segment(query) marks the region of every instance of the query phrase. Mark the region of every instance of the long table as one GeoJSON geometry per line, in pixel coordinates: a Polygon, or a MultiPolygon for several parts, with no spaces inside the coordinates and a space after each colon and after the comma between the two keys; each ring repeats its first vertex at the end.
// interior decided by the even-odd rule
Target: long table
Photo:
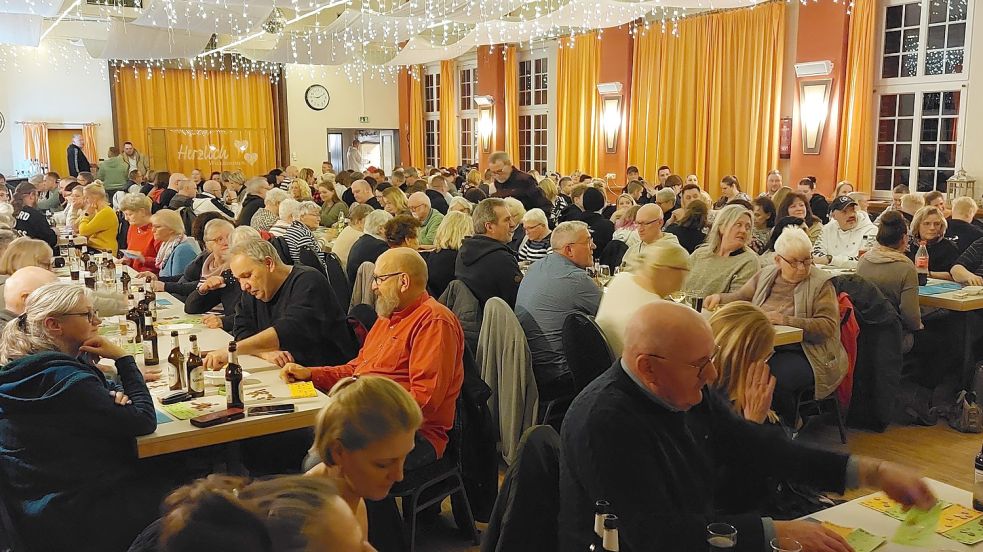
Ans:
{"type": "MultiPolygon", "coordinates": [[[[824,521],[851,528],[862,528],[869,532],[890,540],[902,522],[860,504],[867,497],[861,497],[840,505],[816,513],[808,517],[821,521],[824,521]]],[[[942,551],[963,551],[980,550],[983,545],[967,546],[935,533],[928,547],[918,548],[887,542],[875,552],[903,552],[919,550],[942,551]]],[[[972,508],[972,493],[935,480],[927,479],[929,486],[940,500],[972,508]]]]}

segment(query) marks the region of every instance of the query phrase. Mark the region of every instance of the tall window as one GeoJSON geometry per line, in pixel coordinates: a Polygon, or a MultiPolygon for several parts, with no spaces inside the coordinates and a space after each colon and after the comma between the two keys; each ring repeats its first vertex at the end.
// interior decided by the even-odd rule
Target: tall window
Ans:
{"type": "Polygon", "coordinates": [[[476,135],[478,114],[473,99],[477,92],[477,65],[473,62],[461,64],[459,71],[459,113],[460,119],[459,130],[460,134],[461,164],[467,166],[477,162],[477,156],[478,140],[476,135]]]}
{"type": "Polygon", "coordinates": [[[542,174],[547,171],[548,145],[550,132],[549,121],[549,58],[544,54],[519,60],[519,80],[518,84],[519,100],[519,166],[522,171],[537,170],[542,174]]]}
{"type": "Polygon", "coordinates": [[[875,87],[878,93],[878,123],[874,190],[885,196],[896,185],[902,184],[921,192],[936,190],[946,192],[947,179],[953,175],[959,153],[960,119],[965,116],[965,93],[962,88],[968,78],[967,67],[964,63],[972,14],[972,2],[965,0],[933,0],[926,2],[907,0],[888,0],[882,13],[881,62],[875,87]]]}
{"type": "Polygon", "coordinates": [[[434,167],[438,166],[440,142],[439,132],[440,104],[440,75],[438,66],[427,66],[424,72],[424,128],[425,164],[434,167]]]}

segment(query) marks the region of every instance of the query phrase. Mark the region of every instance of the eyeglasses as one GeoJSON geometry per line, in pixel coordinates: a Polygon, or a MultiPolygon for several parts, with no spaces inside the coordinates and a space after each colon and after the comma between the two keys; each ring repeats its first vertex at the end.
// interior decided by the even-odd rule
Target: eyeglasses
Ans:
{"type": "Polygon", "coordinates": [[[636,225],[639,226],[645,226],[658,222],[662,222],[665,220],[662,218],[657,218],[659,219],[654,219],[650,221],[642,221],[636,220],[636,225]]]}
{"type": "Polygon", "coordinates": [[[215,238],[209,239],[205,239],[206,243],[212,242],[215,243],[227,242],[228,240],[228,236],[220,236],[215,238]]]}
{"type": "Polygon", "coordinates": [[[372,276],[374,284],[378,286],[384,281],[394,276],[405,274],[405,272],[396,272],[377,276],[375,275],[372,276]]]}
{"type": "Polygon", "coordinates": [[[781,255],[776,255],[781,259],[794,268],[806,268],[810,267],[813,263],[813,259],[811,258],[799,261],[793,261],[788,259],[781,255]]]}
{"type": "Polygon", "coordinates": [[[98,320],[98,311],[91,309],[85,312],[75,313],[65,313],[58,316],[85,316],[90,324],[94,323],[97,318],[98,320]]]}
{"type": "Polygon", "coordinates": [[[645,356],[649,356],[672,362],[676,362],[688,366],[697,370],[697,378],[701,377],[704,370],[707,366],[713,364],[721,349],[719,345],[716,345],[712,354],[704,361],[700,364],[694,364],[673,360],[654,353],[640,353],[645,356]]]}

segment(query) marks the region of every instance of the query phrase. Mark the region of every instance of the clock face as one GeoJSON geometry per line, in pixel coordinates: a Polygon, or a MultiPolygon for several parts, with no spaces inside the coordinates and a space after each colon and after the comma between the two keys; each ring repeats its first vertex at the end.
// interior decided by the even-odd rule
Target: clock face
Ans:
{"type": "Polygon", "coordinates": [[[311,109],[318,110],[322,110],[326,108],[330,102],[330,96],[327,90],[324,86],[315,84],[308,88],[305,94],[305,99],[307,104],[311,109]]]}

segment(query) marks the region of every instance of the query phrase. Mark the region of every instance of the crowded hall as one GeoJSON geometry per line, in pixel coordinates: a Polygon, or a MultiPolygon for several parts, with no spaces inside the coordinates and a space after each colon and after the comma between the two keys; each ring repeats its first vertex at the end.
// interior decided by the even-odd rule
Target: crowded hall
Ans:
{"type": "Polygon", "coordinates": [[[983,38],[983,2],[975,0],[290,0],[0,0],[0,552],[830,552],[983,551],[983,155],[983,49],[970,46],[983,38]]]}

